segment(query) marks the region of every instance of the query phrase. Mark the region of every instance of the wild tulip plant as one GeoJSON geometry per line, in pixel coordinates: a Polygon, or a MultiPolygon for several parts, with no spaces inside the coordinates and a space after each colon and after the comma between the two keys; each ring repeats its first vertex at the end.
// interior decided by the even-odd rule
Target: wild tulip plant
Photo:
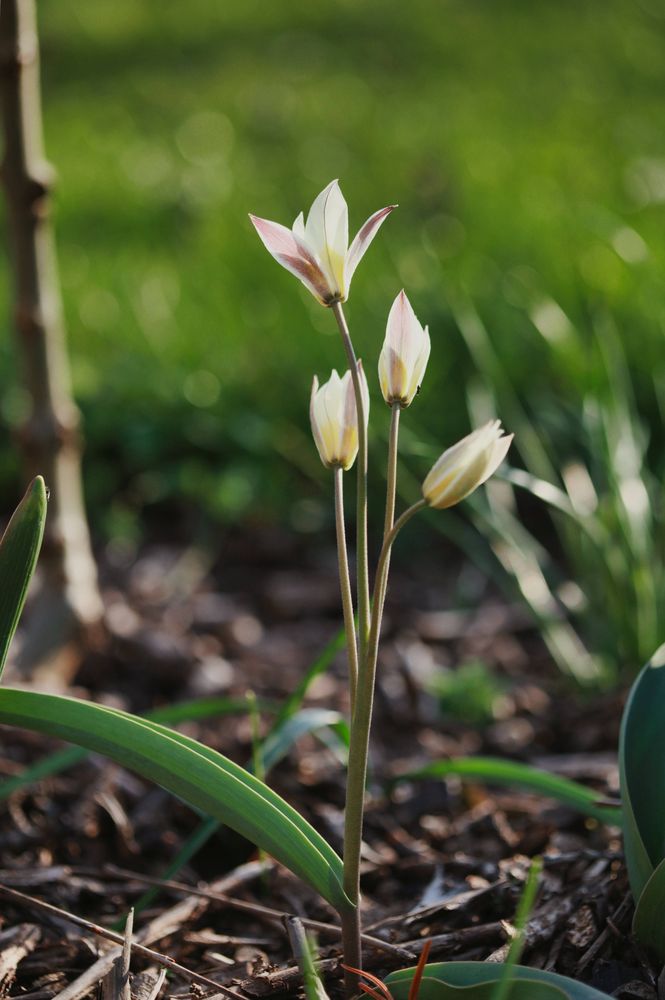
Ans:
{"type": "Polygon", "coordinates": [[[310,406],[311,429],[323,464],[333,471],[340,586],[347,644],[351,713],[343,853],[343,887],[350,904],[341,914],[348,991],[358,989],[357,970],[361,968],[360,867],[364,798],[379,642],[392,547],[399,532],[415,514],[427,506],[444,509],[461,501],[493,474],[506,456],[513,435],[504,435],[499,421],[491,421],[444,452],[423,482],[423,497],[395,519],[399,422],[401,411],[412,403],[420,387],[431,352],[428,328],[421,325],[404,291],[399,292],[389,312],[384,343],[380,353],[378,368],[382,394],[391,412],[383,541],[377,562],[371,599],[367,535],[367,496],[369,395],[362,365],[357,358],[343,309],[353,272],[382,222],[395,206],[379,209],[364,225],[348,250],[348,210],[337,181],[333,181],[315,198],[305,224],[301,213],[291,229],[255,216],[250,217],[264,245],[279,263],[299,278],[320,303],[331,310],[339,328],[349,370],[340,378],[336,370],[321,388],[315,375],[310,406]],[[342,478],[357,458],[357,537],[356,558],[357,628],[355,623],[346,540],[342,478]]]}
{"type": "MultiPolygon", "coordinates": [[[[503,434],[498,420],[489,422],[443,452],[423,482],[423,497],[395,518],[399,414],[415,400],[429,358],[430,339],[402,290],[392,304],[378,367],[382,395],[391,412],[384,533],[370,597],[367,539],[367,430],[370,397],[364,371],[356,356],[342,307],[355,269],[392,205],[373,214],[348,248],[347,205],[334,181],[316,199],[305,222],[301,214],[291,229],[252,216],[262,241],[281,264],[295,274],[336,319],[349,367],[341,378],[335,370],[323,386],[314,378],[309,406],[312,430],[321,461],[333,474],[340,583],[348,658],[351,714],[343,857],[291,806],[256,776],[216,751],[162,724],[185,719],[182,706],[143,718],[105,706],[30,690],[0,687],[0,724],[26,727],[104,755],[154,781],[212,819],[228,825],[284,865],[326,899],[340,915],[348,996],[360,991],[397,1000],[452,1000],[472,996],[476,1000],[500,1000],[508,994],[518,1000],[601,1000],[606,995],[561,976],[515,965],[517,953],[502,967],[491,963],[453,962],[426,965],[426,949],[417,968],[393,972],[377,994],[360,979],[362,969],[359,870],[368,751],[381,622],[393,542],[406,523],[425,506],[444,509],[460,502],[494,473],[506,455],[513,436],[503,434]],[[356,461],[357,472],[357,626],[350,579],[344,516],[343,478],[356,461]]],[[[637,929],[642,939],[665,952],[658,921],[665,895],[665,863],[662,859],[663,796],[652,805],[642,777],[649,771],[643,764],[653,754],[665,760],[661,721],[651,712],[665,697],[665,655],[659,652],[632,695],[622,739],[629,868],[636,895],[641,892],[637,929]]],[[[0,540],[0,675],[17,625],[42,540],[48,494],[42,477],[34,479],[0,540]]],[[[617,822],[617,809],[601,811],[591,790],[514,762],[478,759],[438,762],[436,774],[454,773],[530,787],[611,822],[617,822]]],[[[338,713],[312,711],[316,719],[284,715],[285,722],[273,732],[272,762],[295,734],[338,723],[338,713]]],[[[310,962],[301,963],[309,995],[324,1000],[326,995],[310,962]]]]}

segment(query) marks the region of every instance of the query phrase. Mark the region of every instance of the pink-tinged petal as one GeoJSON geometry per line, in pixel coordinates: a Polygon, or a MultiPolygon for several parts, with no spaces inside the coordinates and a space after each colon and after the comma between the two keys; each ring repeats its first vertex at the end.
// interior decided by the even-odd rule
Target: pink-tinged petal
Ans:
{"type": "Polygon", "coordinates": [[[428,331],[421,326],[403,289],[393,302],[387,322],[386,335],[379,360],[379,378],[384,398],[389,405],[397,402],[403,407],[410,405],[421,383],[430,353],[430,341],[428,331]]]}
{"type": "Polygon", "coordinates": [[[391,308],[387,323],[386,338],[392,348],[400,357],[407,370],[411,368],[416,356],[419,344],[418,337],[422,330],[409,300],[403,289],[396,298],[391,308]]]}
{"type": "Polygon", "coordinates": [[[272,255],[297,256],[301,255],[302,244],[296,237],[292,230],[278,223],[249,214],[249,217],[264,245],[272,255]]]}
{"type": "Polygon", "coordinates": [[[358,232],[349,249],[346,260],[345,275],[345,282],[347,290],[358,264],[362,258],[385,218],[398,206],[390,205],[376,212],[367,220],[358,232]]]}
{"type": "Polygon", "coordinates": [[[326,276],[303,241],[293,232],[281,224],[250,215],[251,220],[265,247],[280,264],[297,277],[322,304],[328,304],[334,295],[326,276]]]}

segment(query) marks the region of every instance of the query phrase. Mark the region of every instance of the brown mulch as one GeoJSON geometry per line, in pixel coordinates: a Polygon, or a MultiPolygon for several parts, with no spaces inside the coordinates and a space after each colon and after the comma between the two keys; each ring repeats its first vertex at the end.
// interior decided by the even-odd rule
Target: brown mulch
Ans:
{"type": "MultiPolygon", "coordinates": [[[[503,960],[531,857],[542,855],[543,873],[527,932],[523,963],[576,977],[624,1000],[659,997],[654,970],[630,939],[632,908],[618,832],[552,801],[514,789],[492,789],[451,779],[389,784],[393,776],[437,758],[480,753],[505,756],[545,767],[596,788],[600,797],[617,797],[616,750],[622,698],[619,694],[584,695],[558,675],[529,619],[442,546],[421,557],[417,574],[397,565],[389,594],[377,697],[363,864],[364,928],[375,940],[366,944],[366,966],[378,975],[415,962],[425,940],[432,940],[430,959],[503,960]],[[443,672],[477,662],[499,683],[490,689],[485,719],[476,722],[451,715],[437,687],[443,672]]],[[[149,1000],[156,995],[205,997],[229,988],[241,996],[258,997],[302,989],[282,913],[336,926],[336,915],[325,902],[231,831],[220,828],[135,916],[132,954],[119,943],[72,922],[66,913],[122,935],[129,912],[167,868],[201,821],[185,804],[104,759],[92,756],[75,766],[12,793],[0,812],[0,933],[0,996],[45,1000],[96,995],[149,1000]]],[[[256,532],[227,539],[222,560],[174,546],[150,546],[137,557],[111,549],[101,558],[109,637],[80,661],[64,658],[33,680],[37,688],[56,687],[135,711],[196,697],[248,694],[278,703],[295,688],[305,669],[340,628],[334,549],[317,550],[278,533],[256,532]]],[[[270,775],[270,782],[341,851],[343,769],[330,747],[309,736],[270,775]]],[[[247,714],[186,724],[183,729],[242,763],[251,758],[251,725],[247,714]]],[[[1,729],[0,782],[58,747],[32,733],[1,729]]],[[[342,655],[312,686],[306,704],[347,709],[342,655]]],[[[315,930],[331,994],[339,990],[338,943],[334,927],[315,930]]],[[[7,683],[27,681],[8,670],[7,683]]]]}

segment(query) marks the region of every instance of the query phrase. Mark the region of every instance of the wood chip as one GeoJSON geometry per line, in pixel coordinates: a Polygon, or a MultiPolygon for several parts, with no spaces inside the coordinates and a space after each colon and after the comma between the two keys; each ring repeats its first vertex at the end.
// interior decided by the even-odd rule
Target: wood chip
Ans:
{"type": "Polygon", "coordinates": [[[6,996],[9,992],[14,981],[18,964],[34,949],[41,936],[41,931],[37,926],[27,923],[23,923],[0,933],[0,996],[6,996]]]}

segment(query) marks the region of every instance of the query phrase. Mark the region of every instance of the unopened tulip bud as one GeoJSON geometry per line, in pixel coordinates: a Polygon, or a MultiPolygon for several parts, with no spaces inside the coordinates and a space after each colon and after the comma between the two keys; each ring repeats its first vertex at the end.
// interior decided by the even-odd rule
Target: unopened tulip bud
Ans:
{"type": "Polygon", "coordinates": [[[385,218],[397,206],[389,206],[374,213],[363,225],[349,247],[348,242],[348,206],[335,179],[314,200],[305,222],[302,212],[296,219],[291,229],[275,222],[250,215],[251,220],[266,248],[280,264],[300,279],[321,304],[328,306],[346,301],[351,280],[356,268],[385,218]]]}
{"type": "MultiPolygon", "coordinates": [[[[330,379],[320,387],[316,375],[313,380],[310,404],[310,417],[313,435],[321,460],[326,467],[347,470],[352,466],[358,451],[358,423],[355,396],[350,369],[340,378],[336,370],[333,370],[330,379]]],[[[360,379],[365,424],[367,424],[369,409],[369,397],[366,379],[361,362],[358,362],[358,372],[360,379]]]]}
{"type": "Polygon", "coordinates": [[[421,384],[430,354],[430,339],[427,327],[423,328],[419,322],[403,289],[396,298],[391,308],[387,323],[386,334],[379,360],[379,376],[381,388],[385,401],[390,405],[397,403],[402,407],[406,407],[411,403],[421,384]]]}
{"type": "Polygon", "coordinates": [[[445,451],[437,461],[425,479],[422,489],[424,498],[429,505],[436,508],[447,508],[456,504],[465,498],[492,475],[503,461],[514,435],[504,435],[499,420],[489,422],[481,428],[473,432],[445,451]]]}

